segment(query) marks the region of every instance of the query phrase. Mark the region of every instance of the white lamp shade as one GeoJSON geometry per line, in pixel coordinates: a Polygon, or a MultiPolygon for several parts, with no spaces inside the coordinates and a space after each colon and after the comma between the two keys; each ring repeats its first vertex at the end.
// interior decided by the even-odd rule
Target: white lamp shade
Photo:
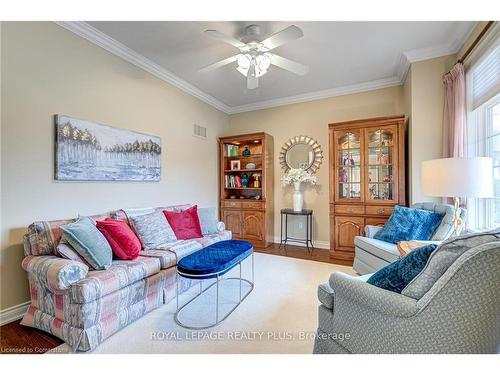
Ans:
{"type": "Polygon", "coordinates": [[[493,196],[493,170],[492,159],[488,157],[474,157],[470,158],[446,158],[430,160],[422,162],[421,173],[421,183],[422,191],[426,196],[442,197],[489,198],[493,196]]]}

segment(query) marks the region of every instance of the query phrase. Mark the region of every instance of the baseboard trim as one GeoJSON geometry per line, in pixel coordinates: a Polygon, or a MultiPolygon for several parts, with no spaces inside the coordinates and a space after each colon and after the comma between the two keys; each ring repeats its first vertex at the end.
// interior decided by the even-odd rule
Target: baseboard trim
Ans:
{"type": "MultiPolygon", "coordinates": [[[[313,244],[315,248],[328,249],[329,251],[330,247],[330,243],[327,241],[325,241],[313,240],[313,244]]],[[[306,247],[306,245],[302,243],[296,243],[289,240],[289,243],[287,244],[297,246],[306,247]]],[[[280,244],[280,237],[276,236],[275,238],[274,236],[274,243],[279,244],[280,244]]]]}
{"type": "Polygon", "coordinates": [[[22,318],[25,313],[30,305],[31,301],[27,301],[29,302],[22,303],[18,305],[10,307],[6,309],[0,311],[0,326],[2,326],[9,323],[22,318]]]}

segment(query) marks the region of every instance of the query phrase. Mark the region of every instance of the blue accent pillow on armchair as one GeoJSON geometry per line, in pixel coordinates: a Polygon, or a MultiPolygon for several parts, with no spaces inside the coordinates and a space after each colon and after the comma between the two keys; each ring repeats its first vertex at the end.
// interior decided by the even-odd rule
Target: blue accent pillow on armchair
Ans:
{"type": "Polygon", "coordinates": [[[374,237],[376,239],[395,244],[401,241],[408,241],[415,240],[426,241],[430,239],[433,233],[440,224],[444,216],[444,213],[438,213],[431,211],[413,208],[409,208],[400,206],[395,206],[392,214],[381,230],[376,233],[374,237]]]}
{"type": "Polygon", "coordinates": [[[430,244],[415,249],[400,259],[386,266],[375,273],[366,282],[378,287],[398,293],[400,293],[422,270],[425,266],[429,257],[438,246],[435,244],[430,244]]]}

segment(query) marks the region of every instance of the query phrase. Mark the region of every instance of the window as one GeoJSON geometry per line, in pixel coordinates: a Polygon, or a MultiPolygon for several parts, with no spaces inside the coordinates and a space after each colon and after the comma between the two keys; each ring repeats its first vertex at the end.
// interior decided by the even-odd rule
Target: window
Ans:
{"type": "Polygon", "coordinates": [[[468,156],[485,156],[493,158],[494,199],[468,199],[467,203],[468,209],[468,228],[474,230],[482,230],[500,227],[500,38],[497,37],[490,48],[481,57],[467,72],[468,107],[469,109],[467,122],[468,130],[468,156]]]}
{"type": "Polygon", "coordinates": [[[487,156],[493,158],[494,178],[494,199],[468,199],[468,227],[471,229],[481,230],[500,227],[500,93],[493,98],[469,114],[468,124],[469,140],[469,156],[487,156]]]}

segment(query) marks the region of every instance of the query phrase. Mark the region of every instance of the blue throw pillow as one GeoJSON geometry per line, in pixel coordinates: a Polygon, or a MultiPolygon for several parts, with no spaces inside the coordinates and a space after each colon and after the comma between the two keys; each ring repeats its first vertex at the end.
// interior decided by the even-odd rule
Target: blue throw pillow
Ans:
{"type": "Polygon", "coordinates": [[[400,259],[386,266],[375,273],[367,280],[367,283],[393,292],[400,293],[422,270],[425,266],[432,252],[437,248],[437,244],[430,244],[415,249],[400,259]]]}
{"type": "Polygon", "coordinates": [[[376,233],[374,237],[376,239],[395,244],[401,241],[407,241],[416,240],[425,241],[430,240],[434,232],[440,224],[445,214],[443,213],[436,213],[431,211],[413,208],[409,208],[400,206],[395,206],[392,214],[381,230],[376,233]]]}
{"type": "Polygon", "coordinates": [[[75,250],[86,261],[96,270],[108,269],[111,265],[112,261],[112,250],[108,242],[104,236],[96,227],[93,221],[87,217],[80,217],[78,220],[72,223],[66,224],[60,226],[63,232],[63,237],[75,250]]]}
{"type": "Polygon", "coordinates": [[[203,235],[217,234],[218,230],[217,225],[216,212],[215,207],[211,207],[209,208],[198,208],[198,215],[203,235]]]}

